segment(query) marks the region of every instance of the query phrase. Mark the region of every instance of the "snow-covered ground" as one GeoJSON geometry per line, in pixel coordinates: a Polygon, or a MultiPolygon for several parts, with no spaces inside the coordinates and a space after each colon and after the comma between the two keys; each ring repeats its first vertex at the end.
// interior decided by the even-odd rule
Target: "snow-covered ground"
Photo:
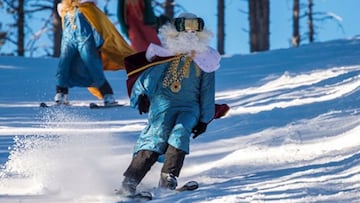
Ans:
{"type": "MultiPolygon", "coordinates": [[[[200,183],[200,188],[194,192],[172,193],[156,190],[161,164],[157,162],[138,189],[154,191],[154,202],[328,202],[360,203],[360,38],[348,40],[340,40],[303,46],[299,48],[277,50],[247,55],[224,56],[216,77],[216,103],[227,103],[232,107],[226,117],[213,121],[205,134],[192,141],[190,154],[186,159],[179,183],[194,179],[200,183]]],[[[52,101],[55,90],[54,75],[58,59],[48,59],[9,57],[0,57],[0,203],[115,202],[119,199],[111,193],[121,185],[122,175],[131,158],[132,148],[141,129],[145,126],[146,116],[138,114],[137,110],[130,108],[125,87],[126,76],[124,71],[106,73],[119,101],[128,105],[120,108],[93,110],[86,107],[88,103],[96,100],[83,88],[70,89],[70,99],[74,106],[66,108],[42,109],[38,107],[40,101],[52,101]]]]}

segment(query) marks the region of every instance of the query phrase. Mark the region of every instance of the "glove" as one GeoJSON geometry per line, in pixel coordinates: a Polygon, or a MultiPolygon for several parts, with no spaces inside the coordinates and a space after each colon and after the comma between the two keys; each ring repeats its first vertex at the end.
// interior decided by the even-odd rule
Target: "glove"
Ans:
{"type": "Polygon", "coordinates": [[[139,114],[142,115],[142,113],[148,113],[149,109],[150,103],[148,96],[145,94],[141,94],[140,96],[139,94],[138,101],[138,106],[139,114]]]}
{"type": "Polygon", "coordinates": [[[201,134],[205,132],[207,127],[207,123],[202,122],[200,121],[192,130],[193,136],[192,138],[194,139],[200,135],[201,134]]]}

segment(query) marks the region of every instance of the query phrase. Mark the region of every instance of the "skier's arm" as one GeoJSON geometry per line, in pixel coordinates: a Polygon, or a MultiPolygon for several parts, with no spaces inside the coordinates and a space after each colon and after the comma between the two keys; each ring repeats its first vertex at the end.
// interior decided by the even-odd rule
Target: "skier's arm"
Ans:
{"type": "Polygon", "coordinates": [[[215,103],[215,72],[208,73],[202,72],[200,88],[201,88],[200,93],[200,100],[199,98],[200,104],[200,120],[198,121],[205,123],[209,123],[212,119],[214,115],[215,111],[215,107],[214,109],[215,103]]]}
{"type": "MultiPolygon", "coordinates": [[[[132,88],[131,96],[130,98],[130,102],[132,107],[140,110],[139,107],[139,98],[145,99],[140,95],[147,95],[147,104],[148,102],[150,106],[150,101],[153,94],[160,80],[163,71],[166,66],[166,64],[161,64],[149,68],[143,72],[141,74],[137,79],[132,88]]],[[[143,111],[143,113],[147,113],[145,112],[143,111]]]]}
{"type": "Polygon", "coordinates": [[[200,118],[197,124],[192,130],[193,135],[193,139],[194,139],[206,131],[208,123],[211,121],[214,115],[215,111],[214,104],[215,106],[215,86],[214,88],[215,81],[214,76],[214,72],[208,73],[202,72],[200,88],[200,96],[199,100],[200,104],[200,118]]]}
{"type": "Polygon", "coordinates": [[[130,100],[130,103],[131,107],[138,109],[139,97],[142,95],[148,95],[147,87],[146,87],[144,82],[148,76],[149,75],[145,72],[138,77],[132,88],[130,100]]]}

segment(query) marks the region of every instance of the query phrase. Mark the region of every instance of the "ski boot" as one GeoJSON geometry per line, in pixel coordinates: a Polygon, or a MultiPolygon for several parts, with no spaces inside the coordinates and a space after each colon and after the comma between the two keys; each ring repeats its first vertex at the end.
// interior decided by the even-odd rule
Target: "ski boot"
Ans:
{"type": "Polygon", "coordinates": [[[159,187],[162,188],[173,190],[175,190],[177,186],[177,181],[176,176],[170,173],[164,173],[162,172],[160,176],[159,187]]]}
{"type": "Polygon", "coordinates": [[[111,94],[107,94],[105,95],[104,96],[104,106],[108,106],[117,105],[118,103],[115,99],[113,95],[111,94]]]}
{"type": "Polygon", "coordinates": [[[69,105],[68,96],[68,94],[60,93],[56,93],[56,94],[54,98],[55,103],[58,105],[69,105]]]}

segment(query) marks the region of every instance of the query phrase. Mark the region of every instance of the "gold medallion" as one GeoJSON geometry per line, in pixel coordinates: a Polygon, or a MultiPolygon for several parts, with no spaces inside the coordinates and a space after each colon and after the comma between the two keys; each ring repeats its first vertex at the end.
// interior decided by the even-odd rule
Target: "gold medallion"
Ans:
{"type": "Polygon", "coordinates": [[[176,81],[172,83],[170,87],[171,91],[175,93],[179,92],[181,89],[181,83],[178,81],[176,81]]]}

